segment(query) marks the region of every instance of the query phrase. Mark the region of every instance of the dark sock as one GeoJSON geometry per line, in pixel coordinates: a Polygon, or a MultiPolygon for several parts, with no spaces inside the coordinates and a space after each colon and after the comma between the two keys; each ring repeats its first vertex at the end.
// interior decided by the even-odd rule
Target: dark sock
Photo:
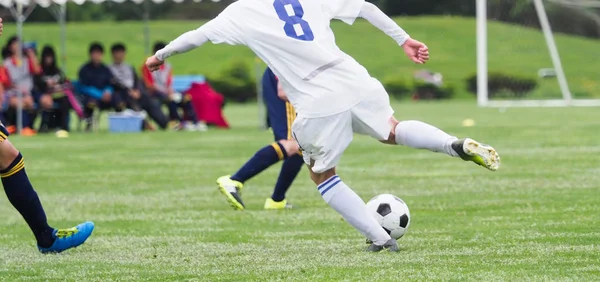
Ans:
{"type": "Polygon", "coordinates": [[[184,102],[182,106],[183,106],[185,119],[190,121],[195,124],[198,122],[197,116],[193,107],[193,105],[192,103],[188,101],[189,102],[184,102]]]}
{"type": "Polygon", "coordinates": [[[36,237],[39,246],[43,248],[50,247],[54,242],[53,229],[48,225],[46,215],[37,194],[31,184],[27,176],[22,156],[20,152],[10,166],[5,169],[0,171],[0,175],[4,189],[8,199],[15,208],[23,217],[36,237]]]}
{"type": "Polygon", "coordinates": [[[273,193],[271,197],[273,201],[280,202],[285,199],[286,193],[301,169],[304,163],[303,157],[297,154],[285,160],[283,164],[276,184],[273,193]]]}
{"type": "Polygon", "coordinates": [[[17,112],[15,108],[11,107],[9,107],[6,111],[5,116],[7,125],[16,125],[16,120],[17,112]]]}
{"type": "Polygon", "coordinates": [[[272,165],[283,159],[287,157],[284,149],[282,145],[278,143],[274,143],[265,147],[256,152],[256,153],[248,162],[241,167],[239,171],[234,174],[231,178],[233,180],[238,181],[243,183],[266,169],[272,165]]]}
{"type": "Polygon", "coordinates": [[[37,111],[35,110],[29,110],[25,112],[24,117],[27,115],[27,120],[24,118],[23,123],[24,127],[27,127],[33,129],[33,126],[38,115],[37,111]]]}
{"type": "Polygon", "coordinates": [[[173,102],[168,102],[167,108],[168,107],[169,116],[170,120],[182,121],[178,111],[178,107],[177,103],[173,102]]]}
{"type": "Polygon", "coordinates": [[[28,111],[24,110],[22,112],[22,124],[23,128],[29,127],[30,121],[31,116],[30,115],[28,111]]]}
{"type": "Polygon", "coordinates": [[[52,113],[48,111],[42,111],[41,116],[41,121],[40,126],[38,131],[41,133],[46,132],[48,132],[51,127],[51,123],[52,113]]]}
{"type": "Polygon", "coordinates": [[[87,118],[92,118],[93,116],[94,111],[94,107],[90,105],[89,105],[84,108],[84,117],[87,118]]]}

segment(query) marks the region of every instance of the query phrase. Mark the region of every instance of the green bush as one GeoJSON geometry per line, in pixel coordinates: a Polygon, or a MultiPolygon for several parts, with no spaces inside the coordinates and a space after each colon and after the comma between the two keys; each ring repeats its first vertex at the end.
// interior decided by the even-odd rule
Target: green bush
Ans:
{"type": "Polygon", "coordinates": [[[390,96],[398,99],[409,98],[412,93],[412,88],[410,84],[406,82],[407,81],[400,77],[388,77],[384,79],[382,84],[390,96]]]}
{"type": "Polygon", "coordinates": [[[440,87],[436,85],[419,81],[415,81],[411,84],[401,77],[389,77],[384,79],[382,83],[390,96],[399,99],[405,99],[407,98],[427,100],[432,99],[449,99],[453,97],[454,93],[454,88],[451,86],[444,86],[440,87]]]}
{"type": "MultiPolygon", "coordinates": [[[[538,86],[538,81],[534,78],[523,76],[495,72],[488,74],[488,96],[491,98],[496,97],[517,98],[521,98],[526,96],[538,86]]],[[[473,75],[466,79],[468,91],[476,95],[477,95],[477,75],[473,75]]]]}
{"type": "Polygon", "coordinates": [[[454,87],[448,85],[442,86],[438,86],[434,84],[417,81],[415,81],[414,84],[413,99],[424,100],[430,100],[451,99],[454,95],[454,87]]]}
{"type": "Polygon", "coordinates": [[[233,60],[229,66],[222,71],[218,77],[208,78],[209,83],[213,86],[215,90],[223,95],[226,100],[236,102],[243,103],[251,101],[255,99],[257,95],[256,88],[256,83],[247,64],[242,60],[233,60]]]}

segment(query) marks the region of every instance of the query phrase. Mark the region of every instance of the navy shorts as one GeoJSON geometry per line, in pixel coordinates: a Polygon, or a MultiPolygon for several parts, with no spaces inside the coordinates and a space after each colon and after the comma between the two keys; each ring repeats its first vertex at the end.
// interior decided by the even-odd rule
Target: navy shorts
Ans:
{"type": "Polygon", "coordinates": [[[291,104],[280,99],[277,94],[277,87],[278,81],[274,73],[268,68],[267,68],[264,73],[262,80],[263,98],[267,111],[267,121],[268,125],[273,131],[275,141],[282,140],[292,140],[291,127],[296,115],[295,111],[291,104]]]}

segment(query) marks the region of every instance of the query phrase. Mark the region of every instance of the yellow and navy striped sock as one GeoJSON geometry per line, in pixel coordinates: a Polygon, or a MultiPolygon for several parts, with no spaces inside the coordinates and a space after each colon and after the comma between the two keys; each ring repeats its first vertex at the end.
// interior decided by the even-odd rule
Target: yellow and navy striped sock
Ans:
{"type": "Polygon", "coordinates": [[[274,143],[264,147],[255,153],[255,155],[234,174],[230,179],[243,183],[266,169],[272,165],[288,157],[283,146],[279,143],[274,143]]]}
{"type": "Polygon", "coordinates": [[[48,225],[46,215],[38,196],[31,184],[26,173],[24,166],[24,161],[22,156],[19,152],[19,154],[8,167],[0,171],[0,175],[4,189],[8,199],[15,208],[23,217],[36,237],[39,246],[43,248],[49,247],[53,244],[54,240],[52,235],[53,229],[48,225]]]}

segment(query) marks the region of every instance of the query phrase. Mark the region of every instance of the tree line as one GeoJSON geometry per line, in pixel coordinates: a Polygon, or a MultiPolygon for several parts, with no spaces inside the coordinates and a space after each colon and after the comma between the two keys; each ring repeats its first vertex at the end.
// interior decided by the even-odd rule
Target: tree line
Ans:
{"type": "MultiPolygon", "coordinates": [[[[144,11],[148,11],[150,19],[179,20],[205,19],[214,17],[227,5],[234,0],[225,0],[217,3],[210,1],[204,1],[197,3],[189,0],[178,4],[171,1],[166,1],[160,4],[148,2],[139,5],[132,2],[116,3],[108,1],[101,4],[87,3],[80,5],[69,2],[67,15],[68,21],[121,21],[142,20],[144,11]]],[[[475,0],[370,0],[390,16],[448,15],[474,17],[476,11],[475,0]]],[[[560,32],[595,38],[600,38],[600,9],[568,7],[545,1],[546,9],[554,30],[560,32]]],[[[489,19],[512,23],[539,28],[539,22],[532,0],[488,0],[488,15],[489,19]]],[[[27,21],[34,22],[43,22],[56,21],[48,9],[37,8],[33,12],[27,21]]],[[[0,16],[9,17],[6,10],[0,16]]]]}

